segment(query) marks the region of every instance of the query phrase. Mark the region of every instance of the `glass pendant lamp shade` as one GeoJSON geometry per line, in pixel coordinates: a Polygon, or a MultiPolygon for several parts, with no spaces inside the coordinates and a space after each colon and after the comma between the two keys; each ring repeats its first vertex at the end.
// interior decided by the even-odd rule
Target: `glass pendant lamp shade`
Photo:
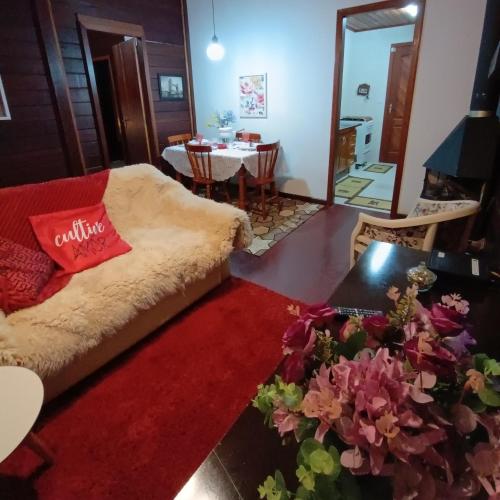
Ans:
{"type": "Polygon", "coordinates": [[[218,61],[222,59],[224,57],[225,51],[224,47],[219,43],[217,37],[214,35],[211,42],[208,46],[206,50],[207,55],[210,59],[214,61],[218,61]]]}
{"type": "Polygon", "coordinates": [[[209,59],[214,60],[212,61],[217,61],[221,60],[224,56],[225,50],[222,44],[220,44],[216,35],[215,24],[215,19],[214,0],[212,0],[212,8],[213,30],[213,36],[211,42],[206,49],[206,53],[209,59]]]}

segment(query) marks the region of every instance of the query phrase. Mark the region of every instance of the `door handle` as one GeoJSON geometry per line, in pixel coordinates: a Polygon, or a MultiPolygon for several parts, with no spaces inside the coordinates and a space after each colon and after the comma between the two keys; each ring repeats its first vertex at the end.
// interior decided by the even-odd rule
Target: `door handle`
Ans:
{"type": "Polygon", "coordinates": [[[389,105],[389,109],[388,111],[390,115],[392,112],[392,110],[393,106],[391,102],[389,105]]]}

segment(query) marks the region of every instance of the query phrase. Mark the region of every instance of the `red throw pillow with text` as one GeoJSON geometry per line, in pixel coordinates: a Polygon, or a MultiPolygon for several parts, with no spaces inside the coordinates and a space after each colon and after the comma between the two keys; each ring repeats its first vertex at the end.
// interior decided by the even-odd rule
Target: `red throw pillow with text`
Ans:
{"type": "Polygon", "coordinates": [[[107,215],[103,202],[92,206],[29,217],[32,227],[41,246],[46,253],[67,272],[76,273],[95,266],[107,260],[130,251],[131,247],[119,236],[107,215]]]}
{"type": "Polygon", "coordinates": [[[39,295],[49,280],[54,270],[54,262],[48,255],[43,252],[30,249],[5,238],[0,237],[0,309],[8,314],[22,308],[28,307],[37,304],[39,295]]]}

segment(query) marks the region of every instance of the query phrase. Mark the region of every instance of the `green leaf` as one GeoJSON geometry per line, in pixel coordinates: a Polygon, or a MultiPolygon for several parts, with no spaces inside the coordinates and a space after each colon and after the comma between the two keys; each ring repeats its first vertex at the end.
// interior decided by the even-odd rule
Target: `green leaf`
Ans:
{"type": "Polygon", "coordinates": [[[500,363],[494,359],[489,358],[491,359],[487,359],[484,363],[484,374],[487,376],[491,375],[494,376],[499,376],[500,374],[500,363]]]}
{"type": "Polygon", "coordinates": [[[259,385],[257,394],[252,401],[252,405],[260,411],[264,416],[264,421],[271,429],[273,426],[272,415],[275,406],[275,402],[278,398],[276,387],[273,383],[270,385],[259,385]]]}
{"type": "Polygon", "coordinates": [[[342,468],[340,461],[340,455],[336,447],[332,446],[328,447],[328,452],[332,458],[333,462],[333,469],[331,473],[331,476],[336,480],[341,472],[342,468]]]}
{"type": "Polygon", "coordinates": [[[302,443],[297,457],[298,465],[304,464],[305,465],[309,465],[309,458],[312,453],[317,450],[323,448],[320,442],[319,442],[313,438],[306,438],[302,443]]]}
{"type": "Polygon", "coordinates": [[[268,475],[266,479],[263,484],[258,487],[259,499],[275,500],[289,500],[290,498],[284,479],[280,471],[275,471],[275,477],[269,476],[268,475]]]}
{"type": "Polygon", "coordinates": [[[488,408],[487,407],[475,394],[465,398],[464,399],[463,403],[470,408],[476,413],[483,413],[488,408]]]}
{"type": "Polygon", "coordinates": [[[486,386],[484,389],[478,392],[478,395],[480,399],[485,405],[493,407],[500,407],[500,394],[490,387],[486,386]]]}
{"type": "Polygon", "coordinates": [[[282,471],[276,470],[275,473],[275,478],[276,486],[279,490],[284,491],[286,491],[286,484],[283,476],[281,472],[282,471]]]}
{"type": "Polygon", "coordinates": [[[331,475],[334,469],[334,462],[332,456],[326,451],[322,449],[318,449],[311,453],[309,459],[310,467],[313,472],[327,475],[331,475]]]}
{"type": "Polygon", "coordinates": [[[276,500],[281,500],[281,496],[280,492],[276,488],[276,484],[274,478],[268,475],[263,484],[258,487],[259,499],[276,500]]]}
{"type": "Polygon", "coordinates": [[[482,353],[480,353],[473,356],[473,365],[476,370],[481,372],[482,374],[484,371],[484,364],[489,358],[486,354],[482,353]]]}
{"type": "Polygon", "coordinates": [[[307,490],[302,486],[299,486],[295,495],[295,500],[313,500],[314,496],[315,495],[311,492],[307,490]]]}
{"type": "Polygon", "coordinates": [[[303,396],[301,388],[292,383],[284,386],[282,394],[282,400],[286,407],[290,409],[294,409],[298,407],[302,401],[303,396]]]}
{"type": "Polygon", "coordinates": [[[315,483],[315,475],[313,471],[307,469],[301,464],[296,471],[297,477],[304,488],[308,491],[314,491],[315,483]]]}
{"type": "Polygon", "coordinates": [[[315,495],[315,499],[322,500],[344,500],[340,493],[337,486],[336,481],[331,476],[319,475],[316,479],[315,495]]]}
{"type": "Polygon", "coordinates": [[[319,424],[319,420],[315,418],[302,417],[299,423],[295,432],[296,438],[298,442],[302,441],[307,438],[312,438],[314,435],[319,424]]]}

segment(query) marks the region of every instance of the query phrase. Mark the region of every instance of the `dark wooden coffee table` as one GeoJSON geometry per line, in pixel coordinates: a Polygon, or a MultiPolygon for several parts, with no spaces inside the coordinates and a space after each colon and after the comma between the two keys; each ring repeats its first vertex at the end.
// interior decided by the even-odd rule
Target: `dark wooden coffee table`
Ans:
{"type": "MultiPolygon", "coordinates": [[[[203,498],[207,500],[246,499],[258,498],[257,488],[268,475],[272,475],[278,467],[284,474],[288,485],[291,489],[296,487],[295,470],[296,444],[282,445],[276,430],[267,428],[263,423],[263,417],[258,411],[249,405],[222,440],[193,475],[179,495],[179,500],[203,498]]],[[[381,310],[385,312],[391,309],[393,304],[384,294],[392,284],[404,290],[408,284],[405,271],[428,257],[427,253],[404,248],[398,246],[375,242],[368,249],[328,300],[333,306],[347,306],[381,310]]],[[[498,358],[500,345],[496,336],[500,322],[500,289],[496,287],[444,277],[439,278],[430,292],[419,295],[419,299],[426,305],[433,301],[438,301],[443,294],[458,292],[471,303],[470,319],[474,327],[474,335],[478,342],[477,350],[484,351],[498,358]]],[[[383,482],[364,480],[370,483],[368,488],[363,488],[363,498],[380,500],[391,497],[383,482]]]]}

